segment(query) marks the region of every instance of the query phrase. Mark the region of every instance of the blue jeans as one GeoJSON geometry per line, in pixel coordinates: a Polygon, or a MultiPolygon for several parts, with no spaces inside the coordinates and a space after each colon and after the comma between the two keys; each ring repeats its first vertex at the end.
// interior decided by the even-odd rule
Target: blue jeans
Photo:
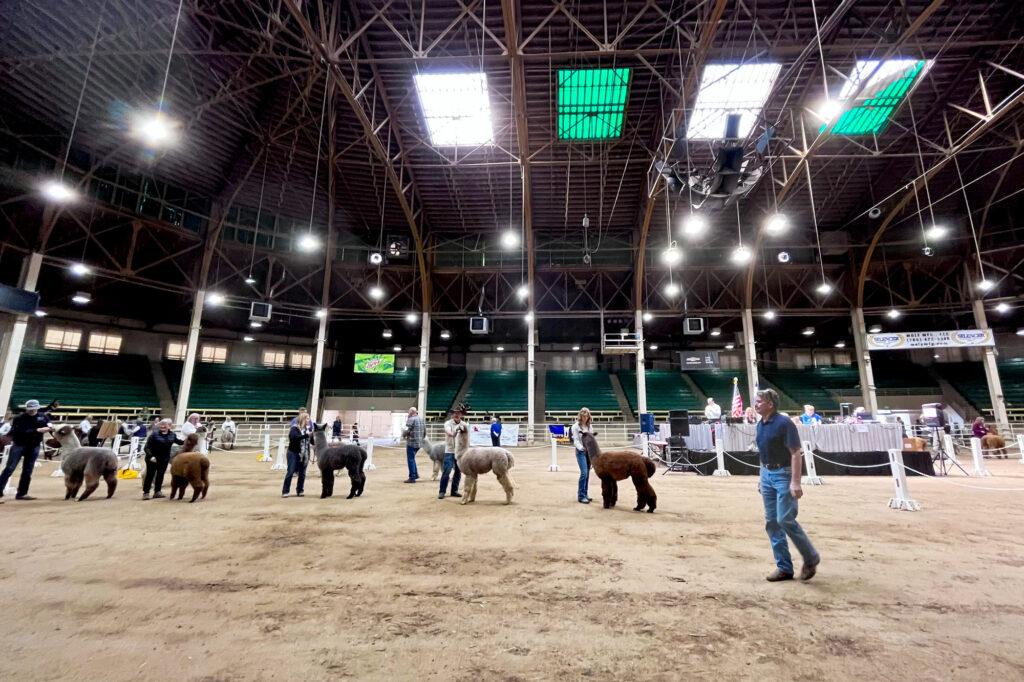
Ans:
{"type": "Polygon", "coordinates": [[[22,497],[27,495],[35,465],[39,452],[39,446],[30,449],[25,446],[13,445],[10,450],[7,464],[0,476],[0,496],[6,487],[9,479],[13,474],[20,460],[24,459],[17,489],[16,497],[22,497]]]}
{"type": "Polygon", "coordinates": [[[451,493],[457,493],[459,484],[461,480],[461,473],[456,459],[454,453],[445,453],[443,461],[443,470],[440,482],[439,494],[445,494],[448,484],[450,475],[454,468],[454,473],[452,480],[451,493]]]}
{"type": "Polygon", "coordinates": [[[578,499],[589,499],[588,490],[590,467],[589,455],[583,450],[576,450],[575,453],[578,466],[580,470],[580,475],[578,483],[578,499]]]}
{"type": "Polygon", "coordinates": [[[408,479],[415,480],[419,478],[418,471],[415,459],[416,454],[419,448],[417,447],[407,445],[406,449],[408,470],[408,479]]]}
{"type": "MultiPolygon", "coordinates": [[[[299,475],[296,487],[296,493],[301,495],[304,491],[304,486],[307,463],[304,463],[300,454],[289,450],[287,453],[287,470],[283,484],[282,490],[282,494],[289,494],[292,479],[295,474],[299,475]]],[[[332,471],[329,475],[333,475],[332,471]]]]}
{"type": "Polygon", "coordinates": [[[793,574],[794,569],[787,541],[787,536],[798,550],[805,563],[816,564],[820,558],[807,535],[797,521],[798,502],[789,491],[792,472],[790,467],[771,470],[761,467],[760,472],[760,491],[763,498],[765,513],[765,528],[768,535],[777,567],[782,573],[793,574]]]}

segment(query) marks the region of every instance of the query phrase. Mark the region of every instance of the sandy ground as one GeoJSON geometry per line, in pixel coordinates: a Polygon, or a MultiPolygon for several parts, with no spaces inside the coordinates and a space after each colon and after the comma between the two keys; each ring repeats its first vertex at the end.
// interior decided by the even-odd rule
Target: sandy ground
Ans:
{"type": "MultiPolygon", "coordinates": [[[[358,679],[548,680],[553,679],[1024,679],[1024,492],[990,492],[955,487],[944,481],[910,479],[911,494],[925,507],[921,513],[896,512],[885,506],[893,488],[889,478],[834,478],[808,491],[799,516],[824,557],[818,577],[809,583],[767,584],[762,577],[773,568],[754,477],[699,478],[692,474],[656,476],[659,507],[654,515],[632,512],[633,488],[623,487],[619,509],[575,503],[576,467],[563,450],[563,471],[549,474],[546,448],[518,451],[516,502],[507,507],[495,478],[481,479],[476,505],[436,499],[437,483],[404,484],[404,452],[378,449],[363,499],[347,500],[347,476],[337,482],[342,496],[321,502],[319,477],[311,475],[306,498],[280,499],[280,476],[248,452],[214,454],[210,497],[202,503],[141,501],[140,481],[123,481],[114,498],[66,504],[61,480],[50,478],[51,464],[37,469],[32,491],[40,500],[0,505],[4,596],[0,626],[0,680],[89,679],[289,680],[358,679]]],[[[1024,467],[1013,460],[989,463],[998,477],[970,484],[1024,488],[1024,467]]],[[[600,483],[593,479],[590,494],[599,499],[600,483]]]]}

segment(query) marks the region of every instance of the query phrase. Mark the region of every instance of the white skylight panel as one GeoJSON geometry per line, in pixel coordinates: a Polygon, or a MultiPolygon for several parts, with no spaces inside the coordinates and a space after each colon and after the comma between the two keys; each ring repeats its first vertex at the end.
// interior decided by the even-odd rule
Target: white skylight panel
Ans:
{"type": "Polygon", "coordinates": [[[710,64],[705,66],[696,103],[688,121],[687,134],[688,139],[719,139],[725,136],[726,117],[734,112],[741,115],[738,135],[745,138],[752,130],[780,72],[781,65],[776,63],[751,63],[747,64],[728,63],[724,64],[710,64]]]}
{"type": "MultiPolygon", "coordinates": [[[[858,60],[851,73],[848,80],[845,80],[838,96],[839,101],[844,101],[851,95],[862,79],[868,76],[875,68],[879,64],[879,60],[858,60]]],[[[913,59],[892,59],[883,62],[881,67],[872,76],[866,89],[875,84],[903,73],[917,64],[919,60],[913,59]]]]}
{"type": "Polygon", "coordinates": [[[472,72],[468,73],[437,73],[417,74],[414,78],[423,113],[433,145],[440,147],[451,146],[476,146],[493,143],[493,129],[486,74],[472,72]]]}

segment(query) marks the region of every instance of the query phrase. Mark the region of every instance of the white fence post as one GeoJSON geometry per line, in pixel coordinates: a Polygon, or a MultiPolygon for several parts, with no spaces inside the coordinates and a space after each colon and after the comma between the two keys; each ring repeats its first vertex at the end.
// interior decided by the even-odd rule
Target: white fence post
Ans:
{"type": "Polygon", "coordinates": [[[557,462],[557,441],[553,436],[550,441],[551,445],[551,463],[549,466],[549,472],[559,472],[559,466],[557,462]]]}
{"type": "Polygon", "coordinates": [[[956,452],[954,442],[951,435],[947,433],[942,433],[941,438],[942,438],[943,450],[949,459],[959,466],[960,464],[956,452]]]}
{"type": "Polygon", "coordinates": [[[116,434],[113,439],[112,449],[115,455],[119,456],[119,452],[121,444],[122,437],[120,434],[116,434]]]}
{"type": "Polygon", "coordinates": [[[365,448],[367,452],[367,460],[364,469],[368,471],[376,470],[376,466],[374,465],[373,460],[374,442],[372,437],[367,440],[365,448]]]}
{"type": "Polygon", "coordinates": [[[1020,457],[1019,462],[1020,464],[1024,464],[1024,434],[1018,434],[1016,437],[1018,445],[1018,449],[1020,457]]]}
{"type": "MultiPolygon", "coordinates": [[[[0,458],[0,471],[2,471],[6,466],[12,446],[12,444],[8,444],[3,450],[2,458],[0,458]]],[[[9,483],[3,493],[4,495],[13,494],[14,490],[9,483]]]]}
{"type": "Polygon", "coordinates": [[[910,497],[905,472],[902,450],[896,449],[890,449],[888,452],[895,490],[895,496],[889,500],[889,508],[910,511],[920,511],[921,507],[917,502],[910,497]]]}
{"type": "Polygon", "coordinates": [[[714,445],[717,459],[716,468],[712,475],[716,476],[730,476],[731,474],[727,469],[725,464],[724,435],[724,430],[720,423],[712,425],[714,440],[714,445]]]}
{"type": "Polygon", "coordinates": [[[812,444],[808,441],[804,441],[802,445],[804,462],[806,473],[801,480],[803,484],[812,486],[823,485],[823,479],[817,475],[815,462],[812,448],[812,444]]]}
{"type": "MultiPolygon", "coordinates": [[[[279,439],[276,458],[270,470],[287,470],[287,465],[286,453],[287,445],[287,439],[283,437],[279,439]]],[[[265,440],[269,443],[269,435],[268,433],[265,440]]],[[[269,462],[269,456],[267,460],[269,462]]]]}
{"type": "Polygon", "coordinates": [[[980,477],[991,476],[984,463],[981,442],[980,438],[971,438],[971,448],[974,467],[973,474],[980,477]]]}
{"type": "Polygon", "coordinates": [[[138,453],[139,448],[140,438],[136,436],[132,436],[130,439],[129,453],[129,457],[138,453]]]}
{"type": "Polygon", "coordinates": [[[270,432],[269,425],[265,425],[265,431],[263,435],[263,451],[261,456],[258,461],[263,462],[269,462],[273,461],[270,454],[270,432]]]}

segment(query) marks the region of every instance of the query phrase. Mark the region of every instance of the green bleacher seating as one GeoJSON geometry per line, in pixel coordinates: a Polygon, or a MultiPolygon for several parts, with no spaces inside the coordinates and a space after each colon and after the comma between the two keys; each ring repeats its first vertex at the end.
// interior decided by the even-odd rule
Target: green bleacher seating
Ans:
{"type": "Polygon", "coordinates": [[[466,372],[461,368],[438,368],[429,370],[428,383],[427,411],[447,411],[452,405],[466,378],[466,372]]]}
{"type": "Polygon", "coordinates": [[[527,373],[523,371],[489,371],[478,371],[474,376],[465,399],[474,412],[485,411],[506,412],[527,411],[527,373]]]}
{"type": "Polygon", "coordinates": [[[552,370],[546,373],[545,394],[545,410],[551,412],[577,411],[585,405],[593,412],[621,412],[619,404],[607,372],[595,370],[559,371],[552,370]]]}
{"type": "MultiPolygon", "coordinates": [[[[648,410],[658,412],[681,409],[693,411],[703,410],[704,402],[694,394],[680,372],[671,370],[655,370],[647,369],[645,374],[648,410]]],[[[622,388],[632,410],[637,412],[637,375],[635,370],[622,370],[617,373],[622,388]]]]}
{"type": "MultiPolygon", "coordinates": [[[[943,378],[947,381],[980,412],[992,408],[986,377],[981,362],[961,362],[959,363],[937,363],[933,366],[943,378]]],[[[1015,358],[998,362],[998,369],[1007,408],[1024,408],[1024,358],[1015,358]]]]}
{"type": "MultiPolygon", "coordinates": [[[[713,398],[722,408],[724,414],[728,414],[731,406],[733,387],[733,377],[737,378],[740,392],[743,397],[745,407],[751,403],[746,389],[747,385],[745,370],[703,369],[687,371],[687,375],[707,397],[713,398]]],[[[699,407],[703,410],[703,406],[699,407]]]]}
{"type": "MultiPolygon", "coordinates": [[[[200,409],[250,410],[269,409],[295,409],[308,404],[313,371],[306,369],[285,369],[197,362],[189,395],[189,408],[200,409]]],[[[178,393],[183,363],[164,360],[163,365],[165,375],[175,400],[178,393]]]]}
{"type": "Polygon", "coordinates": [[[812,404],[820,412],[831,412],[839,410],[839,402],[832,391],[854,389],[858,386],[859,380],[857,368],[849,366],[827,366],[825,367],[809,367],[801,369],[783,368],[776,368],[764,371],[765,380],[774,385],[796,403],[791,408],[802,407],[803,404],[812,404]]]}
{"type": "Polygon", "coordinates": [[[325,390],[340,389],[356,393],[365,392],[369,395],[373,392],[382,393],[390,392],[398,394],[415,394],[418,390],[418,369],[397,369],[393,374],[365,374],[352,372],[351,367],[334,366],[325,370],[322,379],[322,386],[325,390]]]}
{"type": "Polygon", "coordinates": [[[874,379],[878,395],[895,394],[913,392],[935,394],[938,401],[939,388],[938,383],[926,367],[910,362],[898,362],[893,359],[872,358],[872,362],[874,379]]]}
{"type": "Polygon", "coordinates": [[[105,355],[81,351],[75,352],[26,348],[21,354],[11,400],[12,406],[22,404],[29,399],[37,399],[45,405],[54,399],[67,406],[158,407],[160,403],[154,385],[148,357],[133,354],[105,355]]]}

